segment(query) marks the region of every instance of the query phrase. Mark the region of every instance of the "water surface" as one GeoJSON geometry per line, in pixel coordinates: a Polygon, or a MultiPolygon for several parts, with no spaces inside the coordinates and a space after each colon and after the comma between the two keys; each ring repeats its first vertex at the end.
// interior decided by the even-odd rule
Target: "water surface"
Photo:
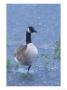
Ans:
{"type": "MultiPolygon", "coordinates": [[[[11,68],[8,68],[7,71],[7,85],[10,86],[59,86],[60,84],[60,60],[54,58],[54,53],[55,43],[60,37],[60,5],[58,4],[38,4],[26,4],[28,5],[22,4],[8,4],[7,7],[7,59],[9,59],[12,64],[11,68]],[[36,60],[33,64],[31,68],[32,72],[33,70],[34,72],[33,74],[27,73],[29,74],[22,74],[15,71],[16,67],[16,63],[13,57],[14,50],[19,46],[25,44],[25,38],[26,40],[25,33],[29,25],[33,26],[36,29],[38,33],[32,35],[32,41],[37,47],[39,52],[38,56],[36,60]],[[47,58],[42,55],[47,55],[48,58],[47,58]]],[[[23,67],[24,69],[24,66],[23,67]]]]}

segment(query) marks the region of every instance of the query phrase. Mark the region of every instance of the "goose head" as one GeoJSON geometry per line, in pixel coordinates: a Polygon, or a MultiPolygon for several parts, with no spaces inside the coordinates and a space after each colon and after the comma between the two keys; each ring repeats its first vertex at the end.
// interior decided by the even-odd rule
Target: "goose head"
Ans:
{"type": "Polygon", "coordinates": [[[27,32],[30,33],[37,33],[37,31],[33,28],[35,27],[29,26],[27,32]]]}

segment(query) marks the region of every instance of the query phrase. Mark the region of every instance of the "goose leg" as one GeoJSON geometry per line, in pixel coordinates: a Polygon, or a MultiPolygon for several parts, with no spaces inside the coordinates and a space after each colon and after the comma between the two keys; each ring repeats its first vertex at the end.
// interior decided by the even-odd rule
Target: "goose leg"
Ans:
{"type": "Polygon", "coordinates": [[[28,72],[30,70],[31,66],[31,64],[28,68],[28,72]]]}

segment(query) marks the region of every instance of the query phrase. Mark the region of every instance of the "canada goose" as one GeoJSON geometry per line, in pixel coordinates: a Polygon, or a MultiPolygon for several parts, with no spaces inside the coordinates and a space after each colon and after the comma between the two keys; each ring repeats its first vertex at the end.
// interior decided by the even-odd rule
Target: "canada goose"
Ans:
{"type": "Polygon", "coordinates": [[[37,48],[36,47],[32,42],[31,37],[31,33],[38,32],[36,31],[35,30],[32,26],[29,26],[27,31],[26,32],[26,45],[22,45],[18,48],[15,50],[14,55],[15,60],[19,63],[19,64],[28,66],[28,72],[30,70],[32,63],[35,57],[37,56],[38,52],[37,48]]]}

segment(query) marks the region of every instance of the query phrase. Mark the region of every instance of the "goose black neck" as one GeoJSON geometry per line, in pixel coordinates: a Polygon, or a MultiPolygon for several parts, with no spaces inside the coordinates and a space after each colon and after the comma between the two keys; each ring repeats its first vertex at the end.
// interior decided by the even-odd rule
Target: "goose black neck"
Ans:
{"type": "Polygon", "coordinates": [[[26,44],[32,43],[31,42],[31,33],[27,32],[26,33],[26,44]]]}

